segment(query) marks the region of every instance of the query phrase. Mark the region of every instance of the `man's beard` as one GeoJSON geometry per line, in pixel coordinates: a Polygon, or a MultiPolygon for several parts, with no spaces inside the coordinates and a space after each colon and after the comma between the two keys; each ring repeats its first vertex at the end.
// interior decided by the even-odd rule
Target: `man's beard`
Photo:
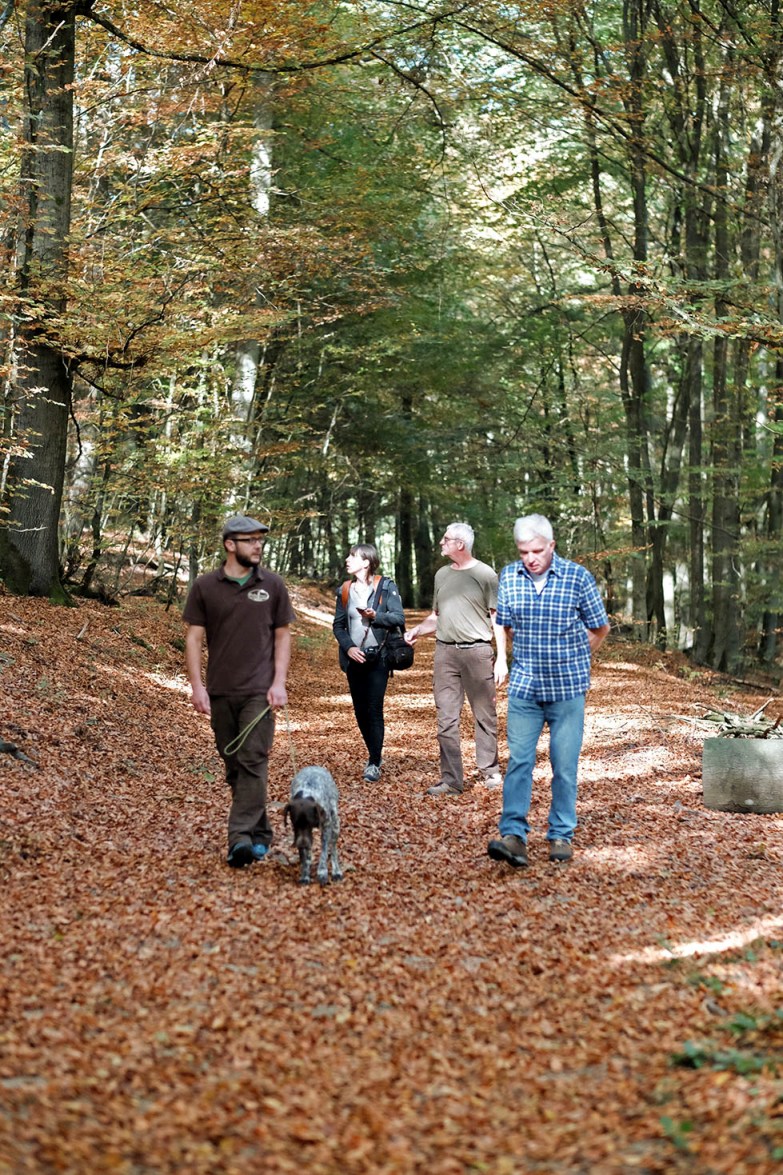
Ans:
{"type": "Polygon", "coordinates": [[[235,550],[235,557],[236,561],[241,566],[247,569],[255,567],[260,559],[260,555],[253,556],[245,554],[239,550],[235,550]]]}

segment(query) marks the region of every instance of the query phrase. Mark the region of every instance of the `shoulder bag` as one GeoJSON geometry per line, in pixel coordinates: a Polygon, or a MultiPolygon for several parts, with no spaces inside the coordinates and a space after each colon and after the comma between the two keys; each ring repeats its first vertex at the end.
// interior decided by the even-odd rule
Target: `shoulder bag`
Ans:
{"type": "MultiPolygon", "coordinates": [[[[381,656],[387,668],[391,672],[402,670],[412,667],[414,660],[414,647],[405,641],[404,637],[405,625],[387,629],[383,639],[380,644],[381,656]]],[[[382,597],[384,586],[389,581],[383,578],[376,593],[375,608],[378,612],[382,597]]]]}

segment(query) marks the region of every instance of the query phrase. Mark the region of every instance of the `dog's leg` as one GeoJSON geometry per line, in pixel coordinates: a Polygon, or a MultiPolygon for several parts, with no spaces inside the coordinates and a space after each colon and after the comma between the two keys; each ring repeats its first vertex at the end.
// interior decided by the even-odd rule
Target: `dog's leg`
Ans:
{"type": "Polygon", "coordinates": [[[328,861],[332,835],[331,828],[331,824],[329,820],[323,820],[321,828],[321,851],[317,873],[319,883],[323,886],[329,884],[328,867],[328,861]]]}
{"type": "Polygon", "coordinates": [[[332,881],[340,881],[344,878],[340,863],[337,846],[340,829],[339,816],[335,816],[331,829],[331,857],[332,881]]]}
{"type": "Polygon", "coordinates": [[[332,877],[332,882],[340,882],[343,878],[343,872],[342,872],[337,849],[337,837],[333,836],[331,855],[332,877]]]}
{"type": "Polygon", "coordinates": [[[310,884],[311,860],[311,853],[309,848],[300,847],[299,851],[300,865],[300,875],[299,880],[300,884],[310,884]]]}

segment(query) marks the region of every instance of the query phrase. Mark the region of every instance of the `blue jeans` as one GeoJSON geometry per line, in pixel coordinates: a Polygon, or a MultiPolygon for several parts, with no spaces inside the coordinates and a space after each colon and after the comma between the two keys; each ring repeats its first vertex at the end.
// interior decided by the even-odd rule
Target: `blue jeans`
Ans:
{"type": "Polygon", "coordinates": [[[585,694],[564,701],[542,702],[528,699],[508,697],[507,738],[510,758],[503,786],[503,807],[499,826],[501,835],[516,835],[526,841],[529,828],[528,816],[532,795],[532,777],[535,764],[537,743],[545,723],[549,725],[552,774],[552,792],[547,839],[571,840],[577,824],[576,810],[578,761],[583,738],[585,694]]]}

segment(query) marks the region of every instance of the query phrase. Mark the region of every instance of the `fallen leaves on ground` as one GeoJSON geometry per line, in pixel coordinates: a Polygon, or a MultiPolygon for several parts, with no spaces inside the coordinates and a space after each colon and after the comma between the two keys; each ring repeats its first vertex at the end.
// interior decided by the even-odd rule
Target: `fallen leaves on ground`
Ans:
{"type": "MultiPolygon", "coordinates": [[[[242,872],[225,867],[226,790],[208,722],[193,712],[183,671],[182,624],[176,612],[137,598],[114,610],[87,602],[71,609],[0,597],[0,735],[35,763],[0,754],[0,1008],[0,1172],[7,1173],[312,1173],[733,1172],[776,1170],[783,1158],[783,929],[783,818],[710,812],[701,802],[699,713],[717,707],[753,712],[764,695],[640,646],[610,641],[600,654],[589,702],[574,863],[550,866],[545,849],[548,773],[543,739],[537,768],[529,870],[514,871],[487,858],[486,841],[496,833],[501,796],[478,783],[458,799],[432,799],[424,791],[438,776],[429,642],[419,642],[415,668],[395,676],[388,695],[385,764],[380,785],[361,781],[365,758],[336,656],[328,599],[302,588],[288,714],[279,716],[270,783],[276,843],[267,861],[242,872]],[[343,884],[302,888],[282,813],[292,771],[311,762],[329,767],[341,788],[343,884]]],[[[468,711],[463,726],[466,767],[475,775],[468,711]]]]}

